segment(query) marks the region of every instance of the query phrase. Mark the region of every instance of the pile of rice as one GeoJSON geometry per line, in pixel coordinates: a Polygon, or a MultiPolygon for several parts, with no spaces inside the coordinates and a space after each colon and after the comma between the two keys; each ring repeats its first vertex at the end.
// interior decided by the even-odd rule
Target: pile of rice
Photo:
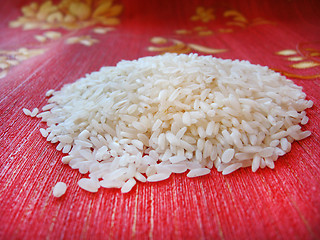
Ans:
{"type": "Polygon", "coordinates": [[[243,167],[251,167],[253,172],[265,167],[274,168],[274,161],[290,151],[292,142],[309,136],[311,131],[301,131],[301,126],[309,121],[304,110],[312,106],[312,101],[307,101],[302,89],[289,80],[266,67],[251,64],[247,61],[235,61],[218,59],[211,56],[165,54],[160,56],[146,57],[131,61],[121,61],[114,67],[102,67],[100,71],[91,73],[71,84],[66,85],[59,91],[48,90],[49,104],[43,107],[43,112],[38,114],[38,110],[24,112],[30,115],[37,116],[49,125],[47,129],[40,129],[43,136],[53,143],[58,143],[57,150],[67,154],[61,161],[84,174],[89,173],[89,178],[82,178],[78,183],[81,188],[94,193],[101,187],[108,188],[121,188],[121,193],[129,192],[137,182],[154,182],[168,179],[172,173],[186,173],[189,178],[208,174],[213,166],[224,175],[243,167]]]}

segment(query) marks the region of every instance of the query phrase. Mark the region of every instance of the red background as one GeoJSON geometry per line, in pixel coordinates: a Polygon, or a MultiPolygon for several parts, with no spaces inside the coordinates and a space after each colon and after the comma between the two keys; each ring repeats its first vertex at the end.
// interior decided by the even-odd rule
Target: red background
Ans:
{"type": "MultiPolygon", "coordinates": [[[[44,53],[20,62],[17,66],[10,67],[6,76],[0,79],[0,239],[7,239],[227,239],[320,239],[320,171],[319,114],[320,68],[319,64],[320,44],[320,1],[314,1],[196,1],[178,1],[118,0],[113,2],[123,6],[123,10],[119,16],[120,24],[113,26],[114,30],[102,35],[92,33],[94,26],[69,30],[61,28],[49,29],[62,33],[61,38],[40,43],[33,37],[46,31],[40,29],[26,30],[9,27],[9,22],[21,17],[21,8],[32,1],[12,0],[2,2],[0,8],[0,50],[2,55],[22,47],[30,49],[47,49],[44,53]],[[190,43],[213,49],[227,49],[222,53],[213,54],[217,57],[248,60],[252,63],[265,65],[288,76],[307,93],[307,98],[314,102],[314,106],[307,111],[310,121],[304,128],[313,132],[309,138],[293,143],[291,152],[278,159],[275,169],[261,169],[254,173],[249,169],[243,169],[224,177],[214,169],[208,176],[192,179],[186,178],[186,174],[173,175],[168,180],[157,183],[138,183],[129,194],[121,194],[119,190],[101,189],[95,194],[80,189],[76,182],[83,176],[60,161],[63,154],[55,150],[56,145],[46,142],[39,132],[39,128],[45,125],[37,119],[25,116],[22,111],[23,106],[30,109],[46,105],[45,92],[50,89],[59,89],[66,83],[73,82],[88,73],[107,65],[114,65],[122,59],[130,60],[149,55],[161,54],[161,51],[150,51],[150,47],[170,47],[177,39],[187,48],[190,43]],[[190,20],[200,5],[207,9],[212,8],[215,19],[208,22],[190,20]],[[293,64],[297,63],[278,53],[289,49],[295,51],[301,62],[311,62],[315,65],[296,69],[293,64]],[[228,10],[238,10],[248,21],[242,26],[230,25],[231,18],[223,15],[228,10]],[[91,46],[80,44],[66,44],[68,37],[88,35],[99,41],[91,46]],[[68,187],[66,195],[58,199],[52,197],[52,187],[59,181],[67,182],[68,187]],[[195,28],[201,26],[212,33],[202,37],[195,28]],[[161,45],[152,42],[153,37],[163,37],[168,43],[161,45]],[[254,24],[257,18],[268,20],[266,24],[254,24]],[[180,29],[189,30],[188,34],[176,33],[180,29]],[[232,29],[227,32],[220,32],[225,28],[232,29]],[[314,52],[311,57],[305,52],[314,52]]],[[[202,54],[209,53],[190,50],[202,54]]]]}

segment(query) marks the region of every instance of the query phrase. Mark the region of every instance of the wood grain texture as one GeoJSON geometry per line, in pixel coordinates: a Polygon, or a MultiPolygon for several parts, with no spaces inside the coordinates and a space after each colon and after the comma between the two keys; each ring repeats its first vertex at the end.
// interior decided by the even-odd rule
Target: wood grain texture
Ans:
{"type": "MultiPolygon", "coordinates": [[[[25,30],[9,27],[9,23],[21,15],[21,8],[33,1],[13,0],[4,2],[0,10],[0,50],[6,52],[22,48],[46,50],[43,54],[21,61],[18,65],[10,67],[6,76],[0,80],[0,239],[236,239],[320,239],[320,164],[319,107],[320,77],[303,80],[303,76],[317,76],[320,72],[320,67],[295,69],[286,56],[277,54],[280,50],[292,49],[303,55],[303,50],[313,49],[320,52],[320,26],[319,1],[267,1],[263,3],[231,0],[218,3],[214,1],[179,1],[115,0],[125,8],[119,17],[121,23],[105,34],[95,34],[92,30],[95,26],[72,30],[50,29],[62,33],[61,38],[40,43],[33,37],[46,31],[41,29],[25,30]],[[168,180],[158,183],[138,183],[130,193],[122,194],[118,189],[101,189],[94,194],[83,191],[76,185],[82,175],[61,162],[62,153],[55,150],[56,144],[47,143],[40,133],[39,128],[45,125],[35,118],[29,118],[23,114],[22,108],[40,108],[46,104],[45,92],[50,89],[60,89],[64,84],[73,82],[86,74],[107,65],[114,65],[122,59],[132,60],[143,56],[161,54],[147,50],[149,46],[165,47],[173,46],[172,39],[182,41],[184,49],[196,44],[207,48],[224,49],[228,51],[216,54],[216,57],[247,60],[290,74],[290,78],[304,90],[314,106],[307,111],[310,121],[304,128],[313,132],[311,137],[293,144],[291,152],[278,159],[274,170],[262,169],[253,174],[250,169],[243,169],[224,177],[214,169],[208,176],[188,180],[185,174],[173,175],[168,180]],[[215,19],[208,22],[190,20],[200,5],[207,9],[212,8],[215,19]],[[66,43],[67,38],[88,35],[99,41],[90,46],[66,43]],[[245,26],[229,25],[234,20],[224,16],[225,12],[234,9],[248,20],[245,26]],[[53,197],[52,188],[59,180],[69,185],[66,194],[58,199],[53,197]],[[150,40],[158,36],[166,40],[165,45],[155,44],[150,40]],[[266,20],[267,24],[258,24],[257,18],[266,20]],[[187,30],[188,34],[178,34],[181,29],[187,30]],[[213,34],[202,35],[198,33],[209,31],[213,34]],[[301,43],[309,43],[304,47],[301,51],[301,43]]],[[[315,56],[311,60],[319,63],[319,56],[315,56]]]]}

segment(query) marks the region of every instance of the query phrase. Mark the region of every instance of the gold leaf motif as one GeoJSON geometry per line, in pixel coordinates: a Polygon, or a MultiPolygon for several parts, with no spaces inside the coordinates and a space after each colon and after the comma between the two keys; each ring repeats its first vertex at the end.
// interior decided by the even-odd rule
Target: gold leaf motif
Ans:
{"type": "Polygon", "coordinates": [[[170,43],[172,43],[172,45],[166,46],[159,46],[161,47],[156,46],[152,46],[148,47],[149,52],[150,51],[166,53],[166,52],[175,53],[191,53],[192,51],[193,50],[209,54],[214,54],[221,53],[227,51],[226,49],[215,49],[196,44],[191,43],[187,44],[179,40],[173,39],[168,39],[161,37],[154,37],[150,39],[150,43],[151,42],[155,44],[162,45],[170,43]]]}
{"type": "Polygon", "coordinates": [[[161,47],[154,47],[152,46],[148,47],[148,50],[153,52],[172,53],[183,54],[187,54],[191,52],[191,49],[184,45],[176,44],[176,45],[169,47],[165,48],[161,47]]]}
{"type": "MultiPolygon", "coordinates": [[[[223,22],[225,26],[221,28],[215,29],[214,30],[210,24],[209,28],[206,26],[198,26],[204,29],[201,30],[193,29],[200,36],[209,36],[215,33],[213,32],[224,33],[229,33],[234,32],[235,27],[247,28],[247,27],[256,25],[265,24],[274,24],[269,21],[262,18],[248,19],[245,15],[238,11],[234,9],[228,9],[223,12],[224,18],[228,18],[228,20],[223,22]]],[[[201,21],[204,23],[206,23],[216,18],[217,17],[213,14],[214,10],[213,8],[206,8],[202,6],[198,6],[195,11],[197,13],[189,18],[192,21],[201,21]]],[[[186,30],[185,31],[177,30],[176,33],[179,34],[186,34],[193,33],[192,31],[186,30]]]]}
{"type": "Polygon", "coordinates": [[[91,13],[90,5],[89,7],[87,4],[79,2],[73,2],[75,3],[71,3],[69,7],[69,11],[72,15],[81,20],[85,20],[89,18],[91,13]]]}
{"type": "MultiPolygon", "coordinates": [[[[165,53],[166,52],[182,54],[183,53],[190,53],[191,51],[191,50],[187,45],[182,42],[178,40],[172,40],[172,41],[174,44],[170,46],[158,47],[156,47],[152,46],[148,48],[149,51],[160,52],[165,53]]],[[[161,37],[155,37],[157,38],[152,38],[151,41],[156,42],[161,42],[166,43],[169,41],[166,39],[161,39],[161,37]]]]}
{"type": "Polygon", "coordinates": [[[99,34],[104,34],[108,32],[112,31],[116,28],[108,27],[104,27],[106,28],[100,27],[96,27],[98,28],[94,28],[93,31],[94,33],[99,34]]]}
{"type": "Polygon", "coordinates": [[[213,31],[209,30],[205,31],[202,31],[198,32],[198,35],[201,36],[208,36],[213,34],[213,31]]]}
{"type": "Polygon", "coordinates": [[[226,25],[231,26],[238,26],[244,28],[248,25],[242,22],[227,22],[226,25]]]}
{"type": "Polygon", "coordinates": [[[228,10],[224,12],[224,17],[228,18],[232,18],[232,21],[227,22],[226,25],[233,26],[238,26],[244,28],[251,26],[265,24],[273,24],[273,23],[269,21],[262,18],[256,18],[252,20],[246,18],[243,14],[236,10],[228,10]]]}
{"type": "Polygon", "coordinates": [[[303,69],[315,67],[320,66],[320,63],[312,61],[306,61],[297,63],[291,65],[291,67],[298,69],[303,69]]]}
{"type": "Polygon", "coordinates": [[[188,44],[189,47],[197,51],[206,53],[211,54],[215,54],[225,52],[228,50],[224,49],[215,49],[203,46],[196,44],[188,44]]]}
{"type": "Polygon", "coordinates": [[[197,21],[208,22],[215,19],[215,17],[213,13],[213,8],[211,8],[205,9],[204,7],[200,6],[196,8],[196,14],[193,16],[191,18],[192,21],[197,21]]]}
{"type": "Polygon", "coordinates": [[[45,42],[49,39],[51,40],[55,40],[61,37],[63,35],[59,32],[53,31],[49,31],[45,32],[41,35],[35,35],[35,39],[40,42],[45,42]]]}
{"type": "Polygon", "coordinates": [[[80,37],[71,37],[67,39],[66,42],[68,44],[74,44],[80,42],[80,37]]]}
{"type": "Polygon", "coordinates": [[[252,25],[260,25],[269,24],[273,24],[275,23],[264,19],[258,18],[257,18],[253,20],[251,24],[252,25]]]}
{"type": "Polygon", "coordinates": [[[99,8],[98,6],[93,13],[93,17],[95,17],[106,14],[110,8],[112,4],[112,3],[113,2],[109,1],[104,3],[100,5],[99,4],[99,8]]]}
{"type": "Polygon", "coordinates": [[[37,41],[42,42],[44,42],[48,39],[44,36],[40,35],[36,35],[34,36],[37,41]]]}
{"type": "Polygon", "coordinates": [[[282,74],[283,75],[284,75],[290,78],[295,78],[299,79],[308,80],[319,78],[320,78],[320,74],[312,75],[302,75],[291,73],[277,69],[272,68],[272,70],[273,70],[282,74]]]}
{"type": "Polygon", "coordinates": [[[286,50],[282,50],[275,53],[278,55],[287,56],[294,55],[298,54],[296,50],[290,49],[284,49],[286,50]]]}
{"type": "Polygon", "coordinates": [[[55,6],[51,4],[53,3],[51,1],[47,1],[45,2],[41,5],[37,14],[36,17],[39,20],[45,20],[49,14],[57,11],[59,9],[55,6]]]}
{"type": "Polygon", "coordinates": [[[67,45],[68,44],[74,44],[78,43],[86,46],[91,46],[99,41],[97,39],[93,39],[90,35],[83,35],[85,36],[81,36],[71,37],[66,40],[67,45]]]}
{"type": "Polygon", "coordinates": [[[47,17],[47,21],[50,23],[59,22],[63,21],[63,16],[61,12],[55,12],[53,13],[52,13],[47,17]]]}
{"type": "Polygon", "coordinates": [[[109,11],[110,12],[108,12],[104,15],[108,17],[113,17],[119,15],[122,11],[123,7],[120,5],[116,5],[112,7],[111,7],[109,11]]]}
{"type": "Polygon", "coordinates": [[[319,51],[317,49],[308,47],[306,48],[305,49],[305,50],[310,52],[317,51],[319,51]]]}
{"type": "Polygon", "coordinates": [[[311,52],[310,55],[312,57],[316,57],[320,56],[320,52],[311,52]]]}
{"type": "Polygon", "coordinates": [[[29,30],[34,29],[38,27],[38,24],[35,22],[28,22],[23,25],[23,30],[29,30]]]}
{"type": "Polygon", "coordinates": [[[232,19],[235,21],[240,22],[247,23],[248,21],[243,15],[240,15],[236,16],[232,19]]]}
{"type": "Polygon", "coordinates": [[[43,35],[48,38],[51,39],[55,40],[56,39],[60,38],[62,35],[60,32],[52,31],[48,31],[43,34],[43,35]]]}
{"type": "Polygon", "coordinates": [[[34,49],[20,48],[17,50],[0,50],[0,78],[4,78],[8,73],[11,67],[18,65],[19,63],[32,57],[35,56],[42,54],[45,50],[43,49],[34,49]]]}
{"type": "Polygon", "coordinates": [[[15,21],[13,21],[9,22],[9,27],[13,28],[17,28],[21,26],[23,23],[17,20],[15,21]]]}
{"type": "Polygon", "coordinates": [[[192,31],[184,29],[178,29],[180,30],[176,30],[175,33],[181,35],[185,35],[193,33],[192,32],[192,31]]]}
{"type": "Polygon", "coordinates": [[[21,8],[22,13],[27,17],[31,17],[35,15],[38,8],[38,4],[35,2],[34,2],[29,5],[21,8]]]}
{"type": "Polygon", "coordinates": [[[234,31],[232,28],[222,28],[218,30],[219,32],[224,33],[230,33],[234,31]]]}
{"type": "Polygon", "coordinates": [[[76,21],[76,17],[70,14],[67,14],[64,18],[64,22],[67,23],[71,23],[76,21]]]}
{"type": "Polygon", "coordinates": [[[99,18],[99,20],[102,24],[107,25],[116,25],[120,23],[120,20],[117,18],[106,18],[102,17],[104,18],[99,18]]]}
{"type": "Polygon", "coordinates": [[[224,12],[224,17],[233,17],[233,20],[236,21],[244,23],[247,23],[248,21],[243,14],[242,14],[236,10],[228,10],[224,12]]]}
{"type": "Polygon", "coordinates": [[[123,5],[113,5],[113,0],[61,0],[59,4],[48,0],[41,3],[31,3],[21,8],[22,16],[15,20],[10,22],[9,26],[13,28],[19,27],[23,27],[24,30],[35,29],[45,29],[64,28],[69,30],[83,28],[97,24],[108,25],[115,25],[120,23],[118,16],[120,15],[123,9],[123,5]]]}
{"type": "Polygon", "coordinates": [[[320,74],[312,75],[310,75],[310,71],[306,71],[307,76],[300,73],[304,72],[302,70],[306,69],[315,68],[316,72],[319,69],[320,63],[319,59],[316,57],[320,56],[320,51],[316,48],[318,48],[320,42],[301,42],[297,44],[296,48],[297,50],[290,49],[286,49],[276,52],[275,54],[282,56],[284,56],[286,60],[287,60],[294,63],[290,65],[288,65],[292,68],[300,70],[299,74],[291,73],[279,70],[278,71],[282,73],[284,75],[290,77],[301,79],[312,79],[319,78],[320,74]]]}
{"type": "Polygon", "coordinates": [[[194,27],[194,30],[197,31],[202,31],[207,29],[207,27],[203,26],[198,26],[194,27]]]}
{"type": "MultiPolygon", "coordinates": [[[[79,28],[79,24],[78,26],[77,22],[66,22],[61,25],[61,26],[66,29],[71,30],[77,29],[79,28]]],[[[83,28],[89,26],[87,23],[83,23],[81,27],[83,28]]]]}
{"type": "Polygon", "coordinates": [[[207,27],[203,26],[197,26],[193,28],[193,30],[180,29],[175,31],[176,34],[182,35],[193,34],[193,33],[198,35],[201,36],[209,36],[215,33],[213,31],[208,29],[207,27]]]}
{"type": "Polygon", "coordinates": [[[305,59],[304,57],[299,56],[296,56],[292,57],[288,57],[287,59],[290,61],[301,61],[305,59]]]}
{"type": "Polygon", "coordinates": [[[152,37],[150,41],[155,44],[164,44],[168,42],[169,41],[165,38],[161,37],[152,37]]]}
{"type": "MultiPolygon", "coordinates": [[[[85,0],[86,4],[91,6],[94,0],[85,0]]],[[[107,0],[108,2],[112,2],[112,0],[107,0]]],[[[104,2],[102,1],[104,0],[100,1],[100,2],[104,2]]],[[[73,0],[71,0],[71,1],[72,1],[73,0]]]]}

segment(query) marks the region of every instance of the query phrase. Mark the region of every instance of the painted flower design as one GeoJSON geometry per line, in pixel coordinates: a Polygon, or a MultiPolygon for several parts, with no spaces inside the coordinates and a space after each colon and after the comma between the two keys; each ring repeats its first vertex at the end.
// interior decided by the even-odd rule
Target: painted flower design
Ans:
{"type": "Polygon", "coordinates": [[[32,57],[42,54],[46,50],[42,49],[34,49],[20,48],[16,50],[1,50],[0,48],[0,78],[4,78],[12,67],[17,65],[26,60],[32,57]]]}
{"type": "Polygon", "coordinates": [[[148,50],[152,52],[158,52],[165,53],[167,52],[172,53],[176,53],[180,54],[184,53],[186,54],[190,53],[194,51],[209,54],[215,54],[222,53],[228,51],[225,49],[217,49],[191,43],[185,43],[182,41],[175,39],[169,39],[162,37],[154,37],[150,39],[150,42],[158,46],[150,46],[149,45],[148,50]]]}
{"type": "Polygon", "coordinates": [[[191,17],[191,20],[194,21],[200,21],[205,22],[205,23],[215,19],[215,15],[213,13],[213,8],[207,8],[207,9],[201,6],[200,6],[196,8],[196,14],[191,17]]]}
{"type": "Polygon", "coordinates": [[[236,10],[226,10],[223,15],[224,15],[224,17],[229,19],[226,23],[226,25],[231,26],[235,26],[239,27],[244,28],[251,26],[267,24],[273,24],[272,22],[261,18],[248,19],[245,15],[240,12],[236,10]]]}
{"type": "Polygon", "coordinates": [[[300,79],[311,79],[320,78],[319,70],[320,66],[320,52],[319,47],[320,42],[301,42],[303,43],[298,43],[295,49],[288,48],[276,52],[275,54],[285,59],[289,64],[289,66],[293,71],[290,70],[289,72],[283,70],[277,69],[273,69],[289,77],[300,79]],[[294,73],[297,72],[299,73],[294,73]]]}
{"type": "Polygon", "coordinates": [[[33,2],[21,9],[23,16],[9,23],[11,27],[21,27],[26,30],[31,29],[43,29],[62,28],[70,30],[82,28],[98,24],[105,25],[115,25],[121,23],[118,17],[122,11],[123,6],[119,4],[113,4],[113,0],[63,0],[59,3],[56,4],[50,0],[48,0],[41,3],[33,2]]]}
{"type": "Polygon", "coordinates": [[[85,35],[83,36],[77,36],[68,38],[66,41],[67,44],[74,44],[78,43],[86,46],[91,46],[99,41],[97,39],[93,39],[90,35],[85,35]]]}
{"type": "Polygon", "coordinates": [[[289,66],[296,69],[301,69],[312,68],[320,66],[320,50],[318,49],[319,43],[320,42],[316,42],[312,43],[300,43],[297,45],[297,49],[285,49],[277,52],[276,54],[282,56],[283,56],[289,61],[293,64],[289,66]]]}

